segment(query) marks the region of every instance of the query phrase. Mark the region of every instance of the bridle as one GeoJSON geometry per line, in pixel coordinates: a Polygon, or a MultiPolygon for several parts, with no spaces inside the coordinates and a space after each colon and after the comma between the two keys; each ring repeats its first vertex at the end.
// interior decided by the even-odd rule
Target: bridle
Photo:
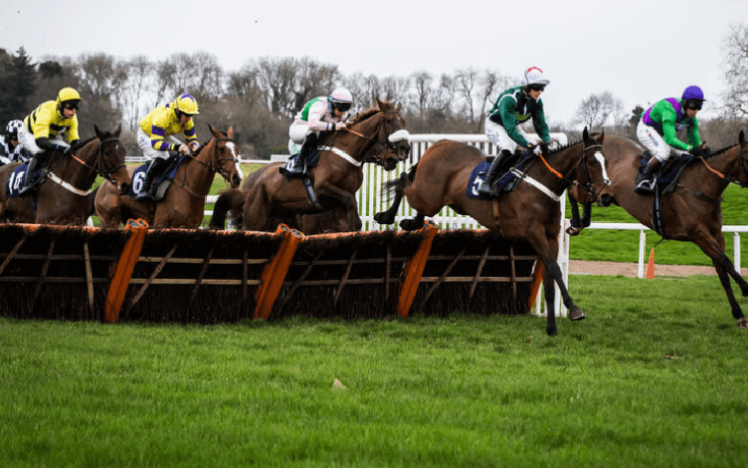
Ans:
{"type": "MultiPolygon", "coordinates": [[[[538,153],[538,155],[548,170],[558,178],[564,181],[569,186],[576,186],[587,192],[596,199],[598,199],[599,195],[592,185],[598,180],[592,180],[590,176],[589,169],[587,163],[587,151],[594,149],[598,149],[602,150],[603,145],[597,144],[586,146],[586,143],[582,142],[585,145],[582,150],[582,156],[577,164],[575,172],[576,174],[579,170],[581,164],[584,169],[587,182],[583,184],[568,178],[551,167],[541,153],[538,153]]],[[[610,185],[610,181],[606,179],[602,179],[599,181],[610,185]]]]}
{"type": "MultiPolygon", "coordinates": [[[[352,129],[346,126],[345,130],[372,143],[372,145],[365,155],[362,157],[362,161],[369,162],[374,162],[383,166],[384,156],[389,153],[398,154],[398,149],[395,143],[408,138],[409,134],[403,127],[384,137],[385,143],[380,142],[381,138],[374,139],[352,129]]],[[[400,117],[400,111],[396,110],[389,110],[382,113],[376,128],[375,134],[379,134],[384,131],[384,125],[386,120],[386,116],[390,114],[396,114],[400,117]]]]}
{"type": "MultiPolygon", "coordinates": [[[[116,180],[111,175],[121,168],[126,166],[123,159],[123,163],[113,168],[107,168],[104,163],[102,146],[106,143],[111,143],[113,142],[121,145],[121,141],[116,137],[109,137],[99,141],[97,151],[97,161],[93,167],[73,154],[71,154],[71,158],[85,167],[99,175],[100,175],[116,186],[116,180]]],[[[51,170],[53,167],[50,167],[50,172],[51,170]]]]}
{"type": "MultiPolygon", "coordinates": [[[[214,152],[211,161],[212,165],[207,164],[199,159],[194,154],[185,154],[187,156],[215,173],[220,174],[224,179],[228,181],[231,175],[222,169],[221,164],[222,161],[232,161],[236,164],[238,163],[237,158],[219,158],[215,157],[219,154],[218,144],[222,142],[234,142],[233,138],[223,137],[221,138],[215,138],[215,142],[213,150],[214,152]]],[[[186,192],[195,197],[200,198],[205,197],[205,194],[200,194],[198,193],[187,185],[187,174],[185,170],[184,175],[184,179],[180,185],[186,192]]]]}

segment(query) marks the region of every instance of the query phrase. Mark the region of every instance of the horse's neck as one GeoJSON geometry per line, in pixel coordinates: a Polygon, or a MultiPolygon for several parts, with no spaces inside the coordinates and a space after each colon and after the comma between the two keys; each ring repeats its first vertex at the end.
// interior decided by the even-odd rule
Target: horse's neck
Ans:
{"type": "Polygon", "coordinates": [[[576,170],[580,160],[583,146],[580,144],[572,146],[564,150],[554,153],[546,158],[548,165],[554,170],[549,169],[539,156],[537,156],[538,161],[534,165],[537,176],[541,178],[551,187],[558,187],[565,186],[568,182],[566,181],[575,179],[576,170]],[[563,175],[564,179],[558,177],[553,171],[563,175]]]}
{"type": "MultiPolygon", "coordinates": [[[[96,171],[84,166],[71,157],[60,155],[62,164],[60,170],[62,173],[58,174],[61,178],[75,187],[84,190],[89,189],[93,184],[97,175],[96,171]]],[[[75,156],[87,165],[91,167],[95,167],[97,162],[99,138],[97,138],[85,145],[75,156]]],[[[58,173],[53,168],[52,172],[58,173]]]]}
{"type": "Polygon", "coordinates": [[[215,154],[215,139],[212,139],[206,146],[201,149],[200,153],[196,158],[197,161],[193,161],[189,164],[184,164],[185,183],[193,190],[199,193],[207,195],[212,184],[215,173],[212,169],[213,165],[213,158],[215,154]]]}
{"type": "MultiPolygon", "coordinates": [[[[740,176],[740,166],[739,161],[740,147],[736,146],[728,150],[721,154],[705,160],[708,165],[713,169],[725,175],[727,178],[734,179],[740,176]]],[[[717,183],[716,187],[717,193],[721,194],[730,183],[715,174],[711,177],[711,172],[703,162],[696,161],[695,163],[702,167],[702,173],[698,178],[708,184],[712,179],[717,183]]]]}
{"type": "Polygon", "coordinates": [[[377,128],[376,117],[373,116],[360,124],[352,126],[351,129],[356,131],[356,132],[366,136],[366,138],[362,138],[352,133],[347,133],[351,137],[346,142],[350,147],[349,154],[360,161],[369,149],[373,146],[377,136],[374,132],[370,137],[369,132],[372,132],[371,127],[373,127],[375,133],[377,128]]]}

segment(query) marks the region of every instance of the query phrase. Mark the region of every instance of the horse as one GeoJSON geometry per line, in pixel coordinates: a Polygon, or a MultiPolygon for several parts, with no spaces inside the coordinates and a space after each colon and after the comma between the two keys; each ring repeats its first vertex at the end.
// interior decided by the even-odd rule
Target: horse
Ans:
{"type": "MultiPolygon", "coordinates": [[[[234,187],[239,187],[243,176],[239,168],[239,159],[233,139],[233,126],[225,134],[208,125],[213,136],[209,141],[199,148],[195,156],[191,156],[176,171],[173,182],[162,200],[158,202],[138,202],[131,194],[124,195],[107,188],[99,190],[94,201],[94,207],[103,227],[117,227],[131,218],[141,218],[147,220],[151,227],[198,228],[204,218],[205,199],[209,192],[217,172],[234,187]]],[[[132,175],[137,167],[128,167],[128,172],[132,175]]]]}
{"type": "MultiPolygon", "coordinates": [[[[748,296],[748,285],[725,254],[725,242],[722,230],[722,214],[721,205],[722,193],[731,182],[744,188],[748,187],[748,147],[742,130],[738,139],[738,144],[714,152],[708,156],[696,158],[683,170],[675,191],[661,196],[662,214],[662,229],[660,233],[664,239],[693,242],[711,259],[739,328],[748,330],[748,322],[734,296],[730,282],[730,277],[737,283],[743,296],[748,296]]],[[[636,176],[638,172],[643,147],[627,138],[609,137],[605,140],[605,151],[608,158],[612,183],[612,202],[622,207],[642,224],[654,230],[656,226],[652,211],[653,195],[640,195],[634,192],[636,176]]],[[[574,218],[569,233],[576,236],[583,228],[585,223],[589,226],[590,200],[581,193],[570,198],[574,218]],[[577,199],[583,203],[586,220],[580,220],[577,199]]]]}
{"type": "Polygon", "coordinates": [[[561,270],[556,261],[560,228],[560,194],[575,182],[591,192],[601,205],[607,197],[609,181],[606,171],[606,160],[603,148],[604,134],[597,140],[590,136],[585,127],[582,140],[550,151],[544,156],[538,154],[528,167],[513,191],[501,195],[500,199],[469,198],[466,193],[471,171],[486,158],[478,149],[466,144],[443,140],[430,147],[408,174],[403,173],[399,179],[386,183],[385,187],[396,192],[393,204],[387,211],[375,214],[375,220],[381,224],[392,224],[403,195],[417,214],[415,218],[401,221],[400,226],[407,231],[422,228],[426,216],[435,216],[444,206],[448,206],[460,214],[467,214],[506,240],[530,242],[543,266],[543,279],[548,312],[546,330],[550,336],[557,335],[554,306],[555,294],[554,281],[558,285],[572,321],[584,319],[585,313],[575,305],[564,284],[561,270]]]}
{"type": "MultiPolygon", "coordinates": [[[[13,177],[13,171],[23,163],[10,164],[0,168],[0,217],[7,221],[58,224],[85,225],[90,213],[90,190],[97,176],[101,175],[111,183],[102,185],[111,187],[111,191],[124,193],[128,191],[131,183],[131,177],[126,170],[125,161],[126,149],[119,139],[121,124],[113,133],[105,132],[94,126],[96,137],[89,139],[71,156],[66,156],[60,152],[53,153],[46,167],[48,172],[37,184],[30,196],[8,198],[7,188],[9,178],[13,177]]],[[[21,173],[17,173],[11,185],[19,187],[22,182],[21,173]]]]}
{"type": "Polygon", "coordinates": [[[371,161],[381,165],[388,171],[394,170],[398,162],[406,159],[410,151],[404,119],[400,115],[401,106],[377,99],[377,106],[359,113],[344,130],[327,137],[322,147],[318,165],[309,170],[309,179],[317,199],[315,203],[311,202],[303,179],[287,180],[279,170],[285,163],[269,164],[251,174],[244,183],[241,190],[225,190],[219,196],[210,225],[211,229],[223,229],[227,215],[231,213],[244,229],[259,231],[273,231],[280,221],[298,227],[297,215],[313,215],[343,207],[345,222],[337,221],[332,223],[337,230],[344,226],[346,231],[359,231],[362,225],[358,212],[355,196],[363,181],[362,163],[371,161]]]}

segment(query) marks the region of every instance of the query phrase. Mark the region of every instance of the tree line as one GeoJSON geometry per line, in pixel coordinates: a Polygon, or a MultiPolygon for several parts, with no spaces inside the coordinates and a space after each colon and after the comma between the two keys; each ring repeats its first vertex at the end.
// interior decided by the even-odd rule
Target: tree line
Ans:
{"type": "MultiPolygon", "coordinates": [[[[131,154],[139,154],[135,140],[139,120],[154,107],[170,101],[183,92],[191,93],[199,103],[198,137],[203,141],[209,138],[208,123],[220,128],[235,127],[235,139],[245,158],[267,158],[272,153],[286,153],[289,126],[296,112],[312,97],[326,95],[339,84],[349,88],[355,97],[357,111],[375,104],[375,97],[403,104],[403,115],[412,133],[482,133],[486,110],[502,91],[519,83],[516,78],[491,69],[461,69],[436,76],[423,70],[407,76],[343,75],[336,65],[323,63],[308,57],[264,57],[248,61],[239,71],[225,71],[214,54],[202,51],[174,54],[158,62],[141,55],[121,60],[105,53],[85,54],[78,57],[46,57],[36,63],[22,47],[11,54],[0,48],[0,129],[10,120],[24,117],[38,104],[54,98],[61,87],[72,86],[85,98],[79,112],[82,139],[94,136],[93,123],[104,129],[113,129],[120,122],[123,126],[122,139],[131,154]]],[[[733,26],[723,40],[726,90],[723,95],[718,117],[702,122],[702,137],[714,148],[734,144],[739,130],[748,120],[748,26],[733,26]]],[[[644,109],[641,105],[629,110],[609,91],[592,94],[581,102],[572,121],[563,123],[550,121],[552,129],[577,136],[580,123],[593,129],[635,138],[635,128],[644,109]]]]}

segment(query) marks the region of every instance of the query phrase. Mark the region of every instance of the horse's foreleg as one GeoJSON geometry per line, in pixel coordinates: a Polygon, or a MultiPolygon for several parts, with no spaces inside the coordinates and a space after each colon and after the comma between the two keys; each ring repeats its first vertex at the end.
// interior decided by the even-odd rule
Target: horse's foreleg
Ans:
{"type": "Polygon", "coordinates": [[[578,235],[583,229],[582,222],[580,218],[579,208],[577,199],[569,191],[568,197],[572,214],[572,218],[570,222],[570,227],[566,231],[569,235],[574,236],[578,235]]]}
{"type": "Polygon", "coordinates": [[[733,293],[729,278],[732,277],[740,287],[743,296],[748,296],[748,284],[736,270],[733,264],[726,255],[724,249],[725,244],[724,237],[721,231],[716,232],[712,234],[704,230],[698,233],[696,243],[706,255],[710,257],[720,279],[720,282],[727,296],[731,309],[733,317],[738,320],[738,326],[741,328],[748,328],[748,321],[744,315],[733,293]]]}
{"type": "Polygon", "coordinates": [[[555,317],[555,292],[554,275],[550,270],[549,265],[544,264],[543,277],[544,292],[547,311],[547,320],[546,331],[549,336],[557,336],[558,332],[555,317]]]}
{"type": "Polygon", "coordinates": [[[414,231],[419,229],[423,227],[425,218],[425,215],[419,212],[414,219],[405,219],[400,222],[400,226],[403,230],[410,231],[414,231]]]}
{"type": "Polygon", "coordinates": [[[592,203],[586,203],[588,204],[583,204],[582,227],[584,228],[589,227],[591,223],[591,215],[592,203]]]}

